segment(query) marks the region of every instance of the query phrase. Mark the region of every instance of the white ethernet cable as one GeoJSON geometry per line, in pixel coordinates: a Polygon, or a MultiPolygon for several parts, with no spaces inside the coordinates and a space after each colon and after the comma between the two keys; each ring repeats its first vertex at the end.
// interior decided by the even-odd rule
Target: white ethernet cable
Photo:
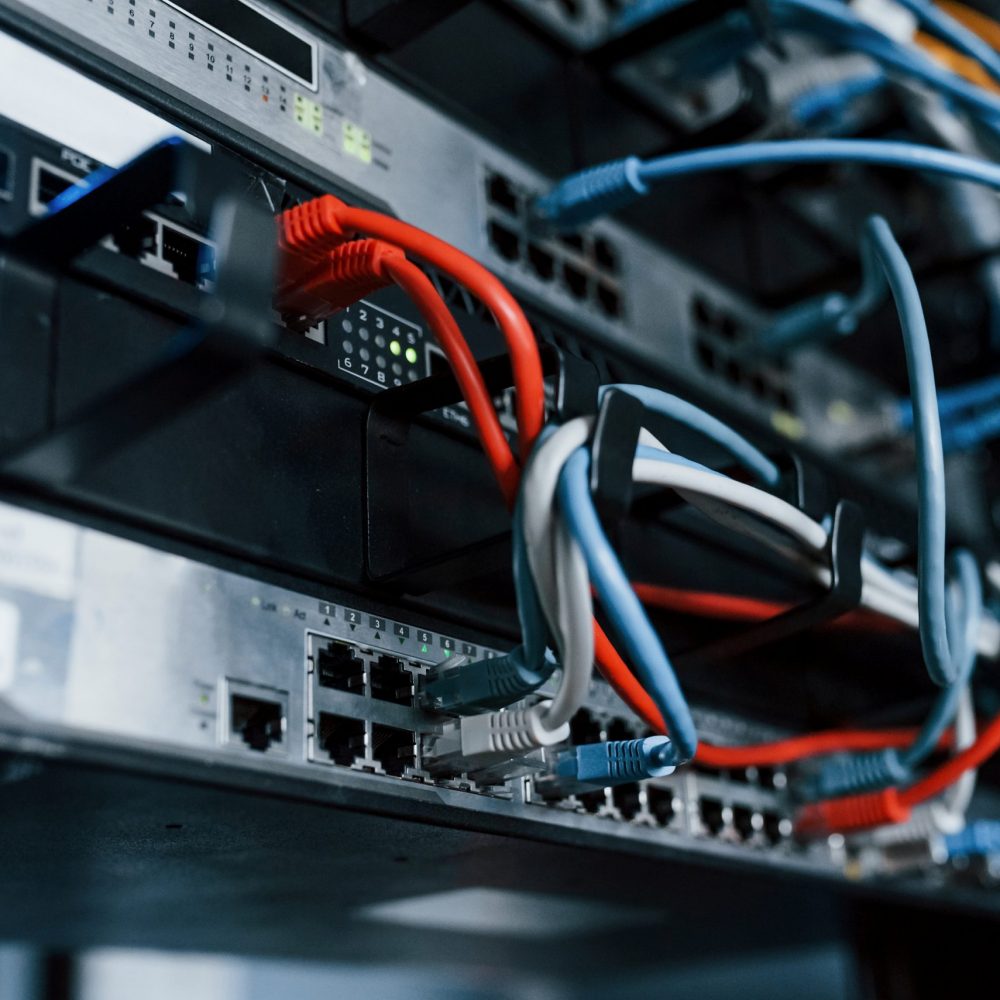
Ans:
{"type": "MultiPolygon", "coordinates": [[[[559,593],[551,549],[555,518],[554,497],[563,464],[576,449],[586,443],[593,419],[580,417],[557,429],[541,446],[526,471],[524,490],[524,524],[530,567],[542,602],[558,641],[565,642],[558,620],[559,593]]],[[[714,473],[650,459],[637,459],[633,466],[636,479],[717,500],[753,514],[782,529],[814,557],[822,553],[827,543],[828,531],[792,505],[761,490],[714,473]]],[[[890,573],[868,557],[862,564],[864,586],[861,605],[915,629],[919,622],[916,589],[890,573]]],[[[995,658],[1000,648],[1000,631],[995,620],[986,618],[980,630],[979,647],[981,653],[995,658]]],[[[810,561],[812,573],[818,583],[829,585],[829,569],[818,561],[810,561]]],[[[794,548],[783,553],[796,556],[794,548]]]]}

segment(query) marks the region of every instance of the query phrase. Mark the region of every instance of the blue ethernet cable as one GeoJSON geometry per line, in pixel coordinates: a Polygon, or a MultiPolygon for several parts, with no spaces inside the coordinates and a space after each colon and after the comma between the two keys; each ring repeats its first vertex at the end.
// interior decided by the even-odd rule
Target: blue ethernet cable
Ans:
{"type": "Polygon", "coordinates": [[[944,429],[943,440],[945,451],[967,451],[977,447],[988,441],[1000,436],[1000,403],[991,409],[973,416],[962,422],[951,424],[944,429]]]}
{"type": "Polygon", "coordinates": [[[930,0],[896,0],[896,2],[916,15],[922,26],[931,33],[957,50],[975,60],[996,80],[1000,83],[1000,57],[989,44],[930,0]]]}
{"type": "Polygon", "coordinates": [[[711,439],[765,484],[771,486],[777,485],[780,479],[780,471],[775,463],[745,438],[727,425],[698,407],[678,397],[664,391],[636,384],[617,383],[602,386],[599,391],[600,396],[613,389],[627,393],[642,402],[646,408],[711,439]]]}
{"type": "Polygon", "coordinates": [[[513,554],[512,566],[515,585],[517,610],[522,632],[522,644],[504,655],[472,662],[440,667],[428,682],[425,690],[430,703],[438,710],[474,711],[502,708],[517,701],[541,687],[554,671],[556,662],[547,649],[549,634],[528,562],[521,505],[519,498],[514,507],[512,536],[513,554]]]}
{"type": "Polygon", "coordinates": [[[810,299],[786,309],[775,318],[769,326],[755,334],[748,346],[750,350],[772,356],[781,356],[806,343],[817,343],[853,334],[862,320],[871,314],[881,304],[887,290],[884,275],[867,241],[861,241],[862,285],[853,296],[833,293],[810,299]]]}
{"type": "Polygon", "coordinates": [[[854,14],[849,7],[837,0],[771,0],[772,9],[788,27],[807,28],[841,46],[867,54],[884,66],[916,79],[942,94],[974,111],[987,126],[995,129],[1000,112],[1000,101],[992,94],[954,74],[917,50],[905,47],[854,14]]]}
{"type": "Polygon", "coordinates": [[[564,178],[533,202],[531,209],[538,222],[549,227],[564,229],[574,228],[598,216],[621,208],[649,193],[651,184],[676,178],[757,166],[847,163],[913,170],[974,182],[1000,190],[1000,165],[927,145],[889,140],[850,139],[800,139],[790,140],[749,142],[670,154],[648,160],[632,156],[591,167],[564,178]]]}
{"type": "Polygon", "coordinates": [[[913,743],[904,751],[898,751],[900,763],[911,772],[925,761],[935,749],[948,726],[954,718],[962,692],[972,675],[977,657],[977,642],[983,608],[983,592],[976,558],[965,549],[953,552],[953,574],[957,577],[959,586],[961,627],[953,623],[957,615],[953,613],[949,614],[950,640],[957,648],[957,675],[954,682],[941,691],[913,743]]]}
{"type": "Polygon", "coordinates": [[[913,273],[887,222],[880,216],[868,218],[865,227],[865,236],[884,271],[897,311],[903,337],[913,408],[918,500],[918,598],[920,639],[928,674],[937,685],[944,686],[954,681],[957,671],[956,652],[949,647],[946,619],[946,516],[945,475],[942,438],[932,357],[924,313],[913,273]]]}
{"type": "MultiPolygon", "coordinates": [[[[1000,376],[990,376],[983,379],[948,389],[940,390],[938,394],[938,402],[939,414],[943,420],[989,405],[1000,405],[1000,376]]],[[[912,427],[913,416],[912,405],[908,399],[899,400],[898,418],[901,429],[908,430],[912,427]]]]}
{"type": "Polygon", "coordinates": [[[589,574],[619,640],[631,659],[639,679],[661,712],[667,724],[672,743],[669,758],[661,761],[663,765],[677,765],[693,758],[697,748],[697,733],[694,721],[669,659],[602,528],[589,492],[589,454],[586,449],[579,449],[567,461],[561,472],[558,489],[559,505],[570,530],[584,553],[589,574]]]}
{"type": "Polygon", "coordinates": [[[979,820],[970,824],[957,833],[946,835],[944,839],[949,858],[963,858],[978,856],[1000,855],[1000,820],[979,820]]]}

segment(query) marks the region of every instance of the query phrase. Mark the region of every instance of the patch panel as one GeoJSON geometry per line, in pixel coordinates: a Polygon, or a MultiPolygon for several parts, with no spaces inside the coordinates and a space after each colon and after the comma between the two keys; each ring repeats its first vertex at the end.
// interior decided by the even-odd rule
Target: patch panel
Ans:
{"type": "Polygon", "coordinates": [[[506,263],[517,265],[521,271],[546,286],[555,289],[570,301],[593,308],[594,312],[608,320],[617,321],[624,317],[626,309],[622,291],[620,254],[613,241],[606,235],[591,232],[550,237],[532,231],[527,221],[527,205],[533,193],[516,184],[502,173],[492,170],[487,172],[484,183],[487,209],[486,228],[487,242],[494,253],[506,263]]]}

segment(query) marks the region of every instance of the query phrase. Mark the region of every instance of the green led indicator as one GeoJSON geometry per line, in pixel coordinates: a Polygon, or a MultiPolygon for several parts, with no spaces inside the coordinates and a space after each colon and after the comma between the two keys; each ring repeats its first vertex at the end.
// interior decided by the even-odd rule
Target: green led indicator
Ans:
{"type": "Polygon", "coordinates": [[[392,340],[389,345],[389,349],[391,354],[395,356],[399,356],[402,351],[402,346],[400,340],[392,340]]]}
{"type": "Polygon", "coordinates": [[[421,653],[428,653],[428,648],[427,644],[422,644],[421,647],[421,653]]]}
{"type": "Polygon", "coordinates": [[[410,364],[414,364],[417,362],[418,356],[417,350],[413,346],[406,348],[405,357],[410,364]]]}
{"type": "Polygon", "coordinates": [[[451,654],[452,656],[452,651],[448,649],[447,648],[444,652],[445,658],[450,658],[451,654]]]}

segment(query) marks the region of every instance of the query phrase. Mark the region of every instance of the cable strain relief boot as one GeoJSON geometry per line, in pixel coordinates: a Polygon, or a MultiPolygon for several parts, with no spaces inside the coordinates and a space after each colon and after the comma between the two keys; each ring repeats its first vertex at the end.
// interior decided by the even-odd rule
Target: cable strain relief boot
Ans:
{"type": "Polygon", "coordinates": [[[405,254],[400,248],[376,239],[359,239],[336,247],[326,253],[321,262],[312,265],[308,272],[303,272],[296,266],[279,275],[279,289],[274,298],[275,308],[283,315],[315,323],[355,303],[391,283],[393,279],[388,265],[391,261],[405,259],[405,254]]]}
{"type": "Polygon", "coordinates": [[[309,273],[314,265],[321,263],[330,252],[353,238],[354,233],[341,226],[340,213],[346,208],[346,204],[332,195],[324,195],[286,210],[277,217],[277,240],[279,252],[279,274],[286,278],[300,278],[309,273]]]}
{"type": "Polygon", "coordinates": [[[950,858],[959,857],[1000,855],[1000,821],[990,820],[979,820],[970,824],[960,831],[945,836],[945,845],[950,858]]]}
{"type": "Polygon", "coordinates": [[[466,757],[475,757],[481,755],[506,754],[512,756],[544,747],[552,746],[567,740],[570,732],[568,723],[553,729],[548,729],[544,722],[544,716],[550,703],[546,702],[521,709],[515,709],[465,717],[461,721],[461,752],[466,757]]]}
{"type": "Polygon", "coordinates": [[[905,784],[911,777],[910,769],[903,763],[896,749],[888,749],[833,758],[824,762],[817,776],[807,787],[808,797],[812,799],[832,799],[905,784]]]}
{"type": "Polygon", "coordinates": [[[616,211],[649,192],[641,176],[642,161],[637,157],[631,156],[585,170],[564,179],[558,183],[547,193],[535,199],[531,206],[532,215],[543,227],[560,230],[576,228],[596,217],[616,211]]]}
{"type": "Polygon", "coordinates": [[[906,822],[910,817],[912,809],[901,800],[898,789],[888,788],[880,791],[812,803],[801,808],[795,820],[795,833],[803,839],[814,839],[824,837],[836,832],[845,833],[863,830],[886,824],[906,822]]]}
{"type": "Polygon", "coordinates": [[[538,689],[552,674],[556,663],[547,657],[543,661],[541,670],[534,669],[525,662],[525,649],[521,646],[504,655],[460,665],[450,664],[436,668],[426,684],[425,695],[428,706],[435,710],[463,714],[503,708],[516,702],[538,689]]]}
{"type": "Polygon", "coordinates": [[[560,777],[571,778],[579,782],[604,787],[646,779],[667,776],[675,770],[672,762],[675,755],[672,742],[666,736],[652,736],[638,739],[592,743],[576,747],[574,756],[568,757],[557,765],[556,772],[560,777]]]}

